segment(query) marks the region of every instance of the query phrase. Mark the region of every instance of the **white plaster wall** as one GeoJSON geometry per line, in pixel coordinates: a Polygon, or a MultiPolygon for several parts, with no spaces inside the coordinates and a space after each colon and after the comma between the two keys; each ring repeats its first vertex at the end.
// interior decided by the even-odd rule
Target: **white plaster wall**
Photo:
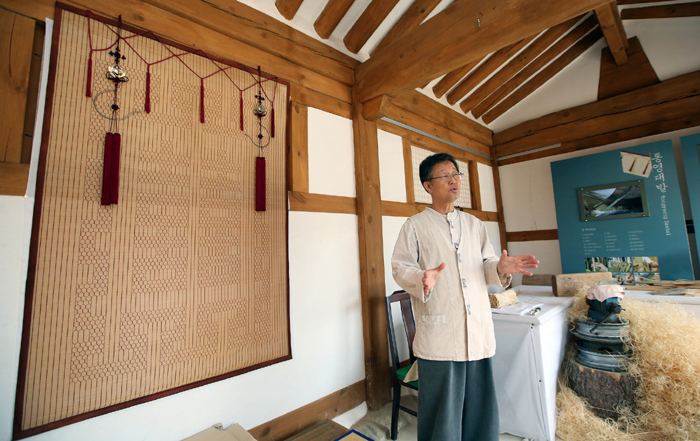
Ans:
{"type": "Polygon", "coordinates": [[[21,318],[20,311],[23,305],[20,293],[24,291],[21,278],[23,262],[22,258],[25,198],[14,196],[0,196],[0,282],[0,338],[0,439],[9,440],[11,435],[19,351],[19,332],[21,324],[21,318]]]}
{"type": "Polygon", "coordinates": [[[552,229],[556,229],[556,215],[554,203],[554,198],[549,157],[538,160],[528,161],[499,167],[506,230],[511,232],[518,231],[552,229]]]}
{"type": "Polygon", "coordinates": [[[308,139],[309,193],[351,197],[356,196],[355,179],[353,133],[352,120],[348,119],[314,108],[308,108],[308,139]]]}
{"type": "Polygon", "coordinates": [[[628,38],[637,36],[650,62],[661,81],[691,72],[700,71],[700,51],[698,51],[697,44],[700,40],[700,17],[682,17],[684,18],[632,20],[625,20],[624,24],[628,38]]]}
{"type": "Polygon", "coordinates": [[[483,211],[497,212],[497,208],[496,197],[492,167],[481,163],[477,163],[477,169],[479,180],[482,208],[483,211]]]}
{"type": "Polygon", "coordinates": [[[400,136],[380,130],[379,129],[377,134],[378,140],[380,175],[380,180],[381,200],[400,202],[407,202],[406,193],[403,147],[403,141],[400,136]]]}

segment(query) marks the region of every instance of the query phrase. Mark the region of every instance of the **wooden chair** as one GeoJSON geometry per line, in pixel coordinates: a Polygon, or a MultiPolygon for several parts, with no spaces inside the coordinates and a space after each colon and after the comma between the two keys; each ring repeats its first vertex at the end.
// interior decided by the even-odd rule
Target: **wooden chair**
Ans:
{"type": "Polygon", "coordinates": [[[407,383],[404,380],[411,366],[416,360],[412,348],[415,335],[415,322],[411,302],[411,295],[403,291],[397,291],[385,298],[388,327],[389,346],[392,369],[393,398],[392,402],[391,439],[396,441],[397,437],[398,415],[400,409],[414,416],[418,416],[416,412],[400,404],[401,394],[401,388],[406,387],[414,390],[418,390],[418,381],[407,383]],[[400,302],[401,311],[408,343],[409,357],[410,362],[408,366],[401,368],[399,360],[396,337],[394,329],[391,305],[396,302],[400,302]]]}

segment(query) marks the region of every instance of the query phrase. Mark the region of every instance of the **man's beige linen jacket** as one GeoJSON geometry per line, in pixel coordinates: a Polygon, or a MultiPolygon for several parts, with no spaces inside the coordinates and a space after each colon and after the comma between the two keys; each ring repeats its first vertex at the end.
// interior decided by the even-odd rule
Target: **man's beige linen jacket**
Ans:
{"type": "Polygon", "coordinates": [[[472,215],[456,210],[445,216],[428,207],[422,212],[409,218],[401,229],[392,257],[392,271],[395,281],[416,299],[413,303],[416,325],[416,333],[413,350],[417,357],[428,360],[469,361],[492,357],[495,353],[495,337],[486,285],[506,286],[510,283],[511,275],[499,278],[496,267],[500,257],[495,255],[484,224],[472,215]],[[443,261],[447,264],[428,296],[424,296],[422,281],[425,270],[438,267],[443,261]]]}

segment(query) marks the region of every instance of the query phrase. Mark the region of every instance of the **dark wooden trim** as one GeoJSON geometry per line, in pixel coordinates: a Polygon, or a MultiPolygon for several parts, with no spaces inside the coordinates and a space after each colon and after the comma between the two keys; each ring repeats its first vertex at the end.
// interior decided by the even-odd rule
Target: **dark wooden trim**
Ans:
{"type": "Polygon", "coordinates": [[[506,232],[506,240],[509,242],[536,241],[551,240],[558,240],[558,229],[552,229],[548,230],[532,230],[528,231],[506,232]]]}
{"type": "Polygon", "coordinates": [[[299,433],[320,422],[334,418],[358,406],[366,400],[365,385],[365,379],[353,384],[270,421],[250,429],[249,433],[258,441],[273,441],[284,440],[299,433]]]}
{"type": "Polygon", "coordinates": [[[318,194],[314,194],[306,192],[296,191],[289,191],[289,195],[290,211],[318,212],[329,213],[357,214],[356,198],[318,194]]]}

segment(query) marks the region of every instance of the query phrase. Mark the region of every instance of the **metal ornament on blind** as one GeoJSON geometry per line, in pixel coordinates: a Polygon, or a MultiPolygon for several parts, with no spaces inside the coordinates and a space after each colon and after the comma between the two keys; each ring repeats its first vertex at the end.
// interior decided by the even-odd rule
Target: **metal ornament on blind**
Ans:
{"type": "MultiPolygon", "coordinates": [[[[256,96],[257,102],[254,107],[253,112],[258,120],[258,133],[256,136],[257,140],[246,134],[245,135],[260,149],[256,158],[256,174],[255,203],[256,211],[266,211],[266,161],[263,155],[264,150],[270,143],[272,135],[268,129],[262,124],[262,120],[267,114],[267,110],[263,104],[265,98],[263,97],[260,66],[258,66],[258,84],[259,90],[256,96]],[[264,143],[265,136],[262,131],[267,132],[267,141],[264,143]]],[[[274,119],[274,110],[272,116],[274,119]]]]}
{"type": "MultiPolygon", "coordinates": [[[[115,50],[108,53],[114,58],[114,63],[109,66],[106,73],[106,79],[114,83],[114,88],[105,90],[98,93],[93,97],[93,107],[103,117],[109,120],[109,126],[105,137],[102,190],[101,197],[101,205],[118,204],[119,188],[119,177],[121,142],[121,136],[118,132],[118,122],[124,120],[135,113],[141,113],[141,111],[133,111],[121,118],[117,116],[120,109],[118,102],[118,96],[119,84],[129,82],[125,68],[119,63],[127,58],[121,54],[120,47],[122,20],[120,15],[118,19],[117,34],[117,40],[115,50]],[[97,98],[103,94],[113,91],[113,98],[111,106],[111,116],[101,112],[96,102],[97,98]]],[[[91,59],[89,68],[91,72],[91,59]]]]}

